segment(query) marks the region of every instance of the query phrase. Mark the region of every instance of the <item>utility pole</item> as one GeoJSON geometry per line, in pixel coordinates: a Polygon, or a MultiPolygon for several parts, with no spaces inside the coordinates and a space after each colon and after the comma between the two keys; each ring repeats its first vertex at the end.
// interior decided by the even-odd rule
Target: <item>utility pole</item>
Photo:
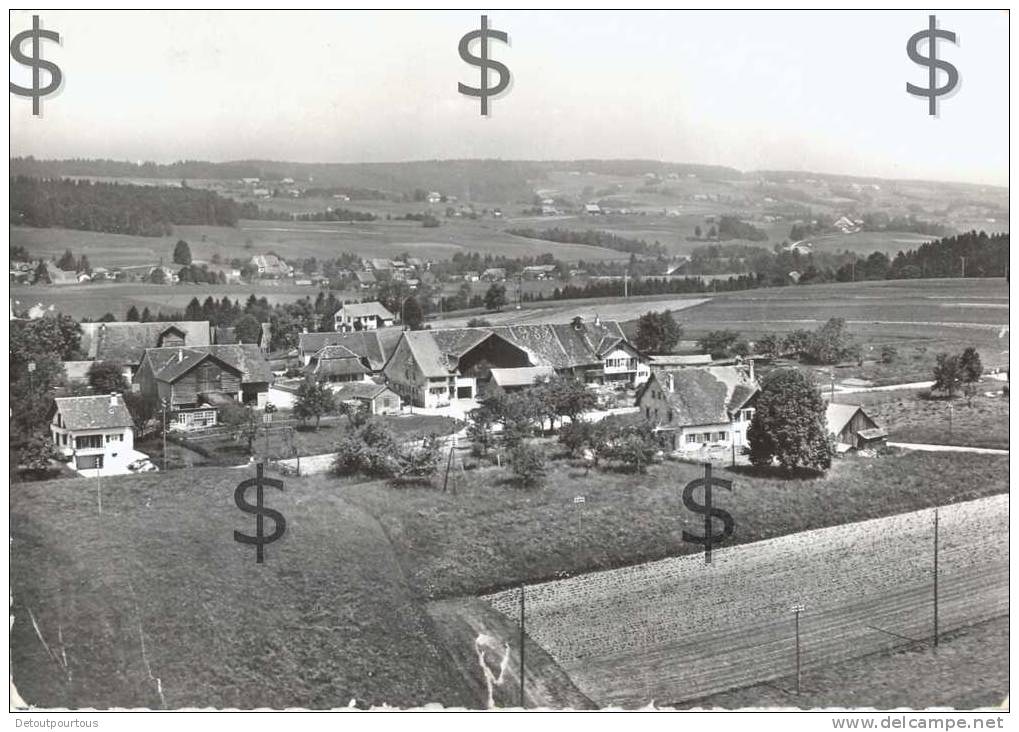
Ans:
{"type": "Polygon", "coordinates": [[[166,434],[167,427],[166,424],[166,413],[168,404],[167,399],[164,398],[161,402],[162,410],[162,469],[164,473],[166,470],[166,458],[167,450],[166,441],[167,443],[166,434]]]}
{"type": "Polygon", "coordinates": [[[521,708],[526,708],[524,692],[525,678],[525,585],[521,582],[520,589],[520,628],[519,649],[520,663],[519,672],[520,702],[521,708]]]}
{"type": "Polygon", "coordinates": [[[933,598],[934,602],[933,613],[934,635],[933,644],[936,649],[939,645],[938,614],[938,541],[939,519],[938,509],[936,507],[934,515],[934,553],[933,576],[933,598]]]}
{"type": "Polygon", "coordinates": [[[948,419],[949,427],[949,440],[951,443],[953,432],[953,423],[954,405],[949,401],[948,419]]]}
{"type": "Polygon", "coordinates": [[[961,265],[962,263],[961,272],[961,277],[965,279],[965,269],[966,257],[962,255],[961,260],[961,265]]]}
{"type": "Polygon", "coordinates": [[[800,632],[799,627],[800,613],[805,610],[805,606],[798,603],[791,606],[795,616],[795,629],[796,651],[796,692],[799,696],[801,689],[801,665],[800,642],[800,632]]]}
{"type": "Polygon", "coordinates": [[[97,472],[97,495],[98,513],[101,518],[102,511],[101,478],[101,473],[103,456],[99,456],[96,464],[97,472]]]}
{"type": "Polygon", "coordinates": [[[451,469],[451,465],[455,448],[455,446],[451,445],[446,468],[443,486],[443,493],[445,493],[447,489],[450,469],[451,469]]]}

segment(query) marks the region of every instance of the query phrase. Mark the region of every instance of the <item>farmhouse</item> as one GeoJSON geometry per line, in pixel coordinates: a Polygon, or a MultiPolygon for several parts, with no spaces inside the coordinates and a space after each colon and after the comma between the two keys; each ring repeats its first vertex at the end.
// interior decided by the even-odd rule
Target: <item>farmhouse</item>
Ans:
{"type": "Polygon", "coordinates": [[[328,332],[314,333],[301,333],[298,337],[298,355],[302,364],[306,366],[310,363],[312,357],[324,347],[332,345],[342,346],[357,355],[370,374],[377,374],[381,372],[402,334],[400,329],[394,328],[345,333],[328,332]]]}
{"type": "Polygon", "coordinates": [[[340,403],[363,405],[370,415],[396,415],[400,413],[401,401],[398,395],[385,385],[367,381],[342,384],[334,389],[336,398],[340,403]]]}
{"type": "Polygon", "coordinates": [[[553,278],[555,275],[556,265],[552,264],[536,265],[525,266],[522,271],[522,276],[524,279],[537,280],[553,278]]]}
{"type": "Polygon", "coordinates": [[[741,448],[747,444],[746,434],[754,412],[753,401],[759,390],[751,362],[748,366],[722,366],[706,368],[682,368],[674,370],[655,370],[650,378],[638,392],[636,402],[640,414],[652,424],[655,430],[665,434],[674,452],[685,452],[720,446],[741,448]]]}
{"type": "Polygon", "coordinates": [[[879,425],[865,412],[861,406],[832,403],[828,403],[826,413],[827,430],[835,439],[837,452],[841,453],[856,449],[862,449],[876,447],[883,445],[887,438],[887,430],[879,425]]]}
{"type": "Polygon", "coordinates": [[[50,284],[55,285],[68,285],[77,284],[78,281],[75,272],[64,271],[60,269],[53,263],[47,261],[46,268],[50,284]]]}
{"type": "Polygon", "coordinates": [[[73,468],[82,475],[93,476],[98,472],[105,476],[129,473],[128,466],[134,461],[146,458],[146,454],[134,451],[133,438],[133,419],[119,394],[55,398],[50,411],[50,430],[54,446],[63,455],[71,458],[73,468]]]}
{"type": "Polygon", "coordinates": [[[379,302],[375,301],[360,303],[346,303],[334,313],[334,331],[339,332],[346,332],[372,330],[393,325],[395,321],[395,316],[379,302]]]}
{"type": "Polygon", "coordinates": [[[82,333],[80,348],[88,360],[109,361],[123,365],[125,377],[131,382],[147,349],[183,346],[209,346],[212,340],[209,321],[139,322],[80,323],[82,333]]]}
{"type": "Polygon", "coordinates": [[[165,399],[177,429],[192,429],[216,425],[218,409],[225,404],[238,402],[255,407],[264,407],[272,377],[269,365],[259,346],[252,344],[195,347],[152,348],[146,351],[136,377],[142,395],[151,408],[159,410],[165,399]]]}
{"type": "Polygon", "coordinates": [[[313,354],[304,369],[304,373],[319,380],[337,382],[352,382],[369,380],[370,368],[363,363],[358,355],[344,346],[340,345],[328,345],[313,354]]]}
{"type": "Polygon", "coordinates": [[[384,370],[386,378],[397,393],[417,406],[430,407],[446,406],[455,400],[476,399],[478,376],[485,377],[491,369],[518,369],[522,367],[545,367],[557,373],[567,373],[588,382],[622,381],[636,386],[647,379],[650,373],[646,357],[627,342],[618,324],[595,322],[587,324],[577,317],[571,324],[537,324],[404,332],[384,370]]]}
{"type": "Polygon", "coordinates": [[[254,255],[249,263],[257,270],[258,277],[266,279],[276,279],[288,277],[292,274],[293,268],[286,264],[286,262],[274,254],[264,254],[254,255]]]}

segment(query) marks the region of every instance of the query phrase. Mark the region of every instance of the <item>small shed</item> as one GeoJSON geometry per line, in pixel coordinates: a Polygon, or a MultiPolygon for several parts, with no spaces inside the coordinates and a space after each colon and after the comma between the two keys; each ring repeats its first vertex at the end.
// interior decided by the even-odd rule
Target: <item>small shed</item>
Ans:
{"type": "Polygon", "coordinates": [[[334,391],[338,401],[353,404],[365,405],[369,413],[373,415],[399,415],[401,406],[401,398],[386,385],[372,382],[349,382],[335,386],[334,391]]]}
{"type": "Polygon", "coordinates": [[[852,405],[829,403],[826,412],[827,431],[835,437],[837,452],[842,453],[852,450],[877,447],[885,444],[887,437],[887,430],[879,425],[858,405],[852,405]]]}

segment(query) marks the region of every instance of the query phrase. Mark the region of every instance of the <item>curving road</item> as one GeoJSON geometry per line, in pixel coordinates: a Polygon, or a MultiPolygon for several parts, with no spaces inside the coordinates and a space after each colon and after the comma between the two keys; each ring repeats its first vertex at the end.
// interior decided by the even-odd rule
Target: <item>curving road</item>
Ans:
{"type": "MultiPolygon", "coordinates": [[[[527,631],[548,652],[582,692],[600,706],[641,706],[652,700],[667,704],[699,698],[728,689],[774,680],[789,688],[795,668],[794,603],[806,605],[800,621],[802,665],[831,663],[892,648],[915,639],[930,639],[933,627],[933,510],[926,510],[716,550],[708,567],[699,554],[527,587],[527,631]]],[[[940,508],[939,624],[942,632],[1008,613],[1008,496],[1001,495],[940,508]]],[[[519,598],[515,590],[486,597],[497,610],[514,618],[519,598]]],[[[866,699],[845,700],[848,705],[866,705],[866,699]]]]}

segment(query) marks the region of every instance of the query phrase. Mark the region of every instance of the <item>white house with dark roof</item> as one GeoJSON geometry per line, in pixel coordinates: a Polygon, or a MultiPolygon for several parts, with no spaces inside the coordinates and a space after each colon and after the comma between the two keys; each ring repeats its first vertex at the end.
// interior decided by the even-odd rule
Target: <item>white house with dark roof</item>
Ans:
{"type": "Polygon", "coordinates": [[[636,405],[640,414],[651,423],[654,429],[667,437],[673,451],[688,452],[721,447],[740,449],[747,445],[747,431],[754,415],[754,400],[760,389],[751,362],[746,366],[727,366],[655,370],[637,394],[636,405]]]}
{"type": "Polygon", "coordinates": [[[134,450],[133,420],[121,396],[117,394],[55,398],[50,416],[50,431],[54,445],[59,452],[71,459],[70,466],[83,476],[94,477],[98,472],[102,475],[116,475],[130,473],[128,466],[135,461],[147,458],[145,454],[134,450]]]}
{"type": "Polygon", "coordinates": [[[385,327],[393,326],[395,322],[395,315],[377,301],[372,301],[361,303],[346,303],[334,313],[334,332],[348,332],[374,330],[385,327]]]}
{"type": "Polygon", "coordinates": [[[327,345],[311,356],[310,360],[303,370],[305,374],[319,381],[340,382],[347,382],[370,381],[370,367],[363,362],[357,353],[342,345],[327,345]]]}
{"type": "Polygon", "coordinates": [[[384,369],[386,378],[395,391],[406,401],[420,407],[444,407],[456,401],[476,399],[478,377],[487,378],[492,369],[518,369],[524,367],[545,367],[555,373],[572,375],[586,382],[616,381],[638,385],[648,378],[650,371],[646,357],[629,344],[617,323],[596,321],[588,324],[578,318],[570,324],[526,324],[522,325],[404,331],[384,369]]]}

